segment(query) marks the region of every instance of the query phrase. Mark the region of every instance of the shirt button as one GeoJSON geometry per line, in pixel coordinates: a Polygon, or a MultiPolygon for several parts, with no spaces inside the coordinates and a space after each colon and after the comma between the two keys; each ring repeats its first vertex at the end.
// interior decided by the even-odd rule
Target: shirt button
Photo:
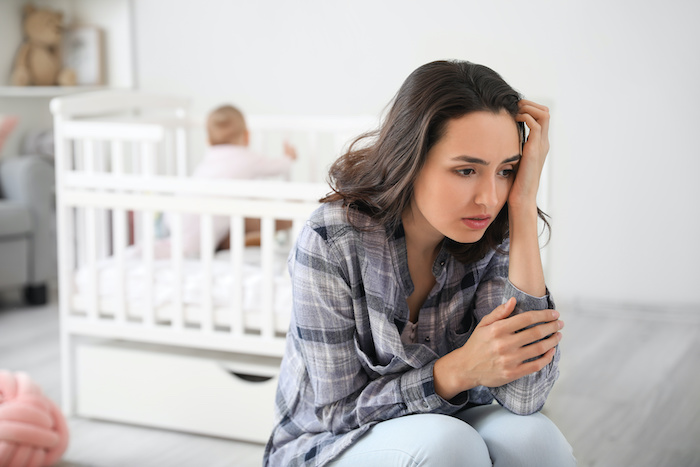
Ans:
{"type": "Polygon", "coordinates": [[[430,337],[428,336],[426,336],[424,340],[426,341],[424,342],[430,342],[430,337]]]}
{"type": "Polygon", "coordinates": [[[442,261],[438,264],[440,264],[440,266],[444,266],[445,262],[446,261],[442,261]]]}

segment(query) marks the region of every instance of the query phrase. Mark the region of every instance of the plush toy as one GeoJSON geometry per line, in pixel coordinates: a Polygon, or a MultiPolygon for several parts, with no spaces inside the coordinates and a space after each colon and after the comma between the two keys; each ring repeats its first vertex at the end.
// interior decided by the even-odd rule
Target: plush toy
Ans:
{"type": "Polygon", "coordinates": [[[76,79],[74,71],[62,68],[60,49],[62,37],[62,13],[27,5],[24,9],[23,27],[24,35],[24,40],[16,56],[11,81],[13,85],[22,86],[34,85],[39,86],[46,86],[61,85],[66,86],[75,85],[76,79]]]}
{"type": "Polygon", "coordinates": [[[69,440],[69,430],[65,417],[53,401],[44,395],[40,387],[25,373],[8,371],[0,369],[0,467],[41,467],[55,465],[66,451],[69,440]]]}
{"type": "Polygon", "coordinates": [[[6,116],[0,115],[0,154],[4,144],[6,140],[17,124],[18,120],[17,117],[11,116],[6,116]]]}

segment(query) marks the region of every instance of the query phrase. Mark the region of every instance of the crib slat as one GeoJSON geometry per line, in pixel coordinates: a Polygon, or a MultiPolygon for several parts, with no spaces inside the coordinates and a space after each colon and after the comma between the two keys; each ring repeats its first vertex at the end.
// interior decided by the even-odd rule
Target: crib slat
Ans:
{"type": "Polygon", "coordinates": [[[187,166],[187,147],[186,134],[185,129],[180,127],[176,131],[176,149],[177,171],[177,177],[187,177],[188,173],[187,166]]]}
{"type": "MultiPolygon", "coordinates": [[[[129,169],[130,173],[141,175],[141,168],[140,145],[134,142],[129,145],[130,153],[130,165],[129,169]]],[[[143,228],[142,225],[142,216],[137,215],[134,211],[133,220],[133,240],[134,244],[139,244],[141,240],[143,228]]]]}
{"type": "Polygon", "coordinates": [[[142,175],[142,163],[140,150],[142,146],[134,141],[131,145],[131,173],[139,175],[142,175]]]}
{"type": "MultiPolygon", "coordinates": [[[[142,220],[145,274],[144,281],[145,298],[144,321],[151,326],[155,325],[156,319],[156,307],[154,297],[154,288],[156,285],[154,278],[154,262],[155,214],[154,210],[145,210],[142,214],[142,220]]],[[[139,159],[143,170],[142,175],[150,176],[154,174],[154,168],[156,149],[155,144],[148,142],[144,142],[140,144],[139,159]]]]}
{"type": "Polygon", "coordinates": [[[241,216],[232,216],[230,222],[230,256],[233,275],[233,282],[231,290],[230,302],[231,324],[231,332],[236,336],[240,336],[244,333],[243,286],[243,261],[245,237],[244,228],[244,218],[241,216]]]}
{"type": "Polygon", "coordinates": [[[141,218],[141,222],[143,245],[142,258],[144,271],[144,275],[142,284],[143,290],[143,323],[152,328],[155,324],[155,307],[153,289],[155,285],[154,276],[154,212],[151,210],[144,210],[140,216],[134,216],[141,218]]]}
{"type": "Polygon", "coordinates": [[[318,145],[318,138],[317,133],[311,133],[308,135],[309,149],[309,164],[310,182],[316,182],[322,178],[319,174],[319,170],[322,166],[319,156],[318,145]]]}
{"type": "Polygon", "coordinates": [[[111,171],[114,176],[119,176],[124,174],[124,149],[122,141],[112,141],[110,150],[111,164],[111,171]]]}
{"type": "MultiPolygon", "coordinates": [[[[78,265],[82,265],[86,264],[86,244],[82,236],[85,232],[86,227],[85,220],[85,209],[77,209],[75,213],[75,230],[76,234],[75,238],[76,258],[78,265]]],[[[86,142],[76,142],[74,144],[73,156],[74,172],[88,172],[85,168],[84,154],[86,142]]],[[[88,173],[86,174],[89,176],[92,174],[88,173]]]]}
{"type": "MultiPolygon", "coordinates": [[[[97,240],[97,259],[104,259],[108,257],[110,253],[109,248],[109,238],[110,234],[108,213],[106,209],[98,209],[96,212],[96,218],[97,224],[96,228],[97,240]]],[[[99,142],[95,141],[93,147],[94,169],[94,173],[105,174],[107,166],[105,156],[105,142],[99,142]]]]}
{"type": "Polygon", "coordinates": [[[169,213],[170,229],[170,247],[171,261],[173,269],[173,285],[172,296],[173,312],[171,320],[171,326],[176,330],[182,330],[184,321],[184,310],[182,290],[184,286],[183,281],[183,257],[184,253],[183,242],[183,237],[182,214],[178,212],[169,213]]]}
{"type": "Polygon", "coordinates": [[[262,301],[261,306],[261,335],[266,338],[273,338],[275,325],[274,318],[274,249],[275,221],[272,217],[266,216],[261,219],[261,259],[262,273],[261,296],[262,301]]]}
{"type": "Polygon", "coordinates": [[[156,163],[157,147],[153,143],[145,142],[147,143],[142,143],[141,152],[143,163],[143,170],[142,175],[148,176],[152,176],[156,174],[156,163]]]}
{"type": "Polygon", "coordinates": [[[213,326],[215,321],[212,294],[212,264],[214,248],[213,241],[213,224],[211,215],[205,214],[200,216],[200,253],[202,268],[201,283],[202,301],[202,306],[201,327],[204,331],[209,332],[213,331],[213,326]]]}
{"type": "MultiPolygon", "coordinates": [[[[127,244],[127,214],[125,210],[120,208],[116,208],[112,210],[112,249],[114,256],[116,267],[116,308],[114,318],[117,323],[123,323],[126,316],[126,300],[127,294],[125,276],[126,276],[124,255],[127,244]]],[[[124,149],[122,141],[111,141],[110,158],[112,175],[116,177],[122,176],[124,172],[124,149]]]]}
{"type": "MultiPolygon", "coordinates": [[[[81,220],[84,224],[81,229],[84,235],[84,251],[86,264],[88,273],[87,312],[89,319],[97,320],[98,316],[98,295],[97,270],[97,237],[98,233],[97,220],[99,209],[92,207],[84,208],[84,215],[81,220]]],[[[82,152],[85,174],[90,175],[95,172],[95,142],[92,140],[87,140],[83,142],[83,152],[82,152]]]]}
{"type": "MultiPolygon", "coordinates": [[[[169,129],[165,134],[163,149],[162,159],[163,165],[163,174],[170,176],[174,174],[176,168],[175,166],[177,161],[176,158],[168,157],[172,154],[176,154],[175,135],[175,130],[169,129]]],[[[159,163],[162,161],[159,153],[159,163]]]]}
{"type": "Polygon", "coordinates": [[[112,231],[113,239],[113,247],[116,270],[116,308],[114,318],[116,322],[120,323],[124,322],[126,315],[126,299],[127,295],[126,284],[126,280],[125,247],[127,243],[127,213],[122,209],[115,209],[112,211],[113,219],[112,231]]]}
{"type": "Polygon", "coordinates": [[[96,218],[96,208],[89,207],[85,209],[85,229],[83,232],[85,236],[85,243],[86,263],[88,275],[87,306],[87,312],[89,319],[96,320],[98,317],[98,292],[97,271],[96,218]]]}

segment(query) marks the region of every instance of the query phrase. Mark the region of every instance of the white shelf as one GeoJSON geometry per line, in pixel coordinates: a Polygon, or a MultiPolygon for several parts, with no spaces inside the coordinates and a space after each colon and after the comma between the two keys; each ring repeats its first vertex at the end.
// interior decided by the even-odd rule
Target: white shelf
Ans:
{"type": "Polygon", "coordinates": [[[0,97],[10,97],[29,98],[33,97],[40,98],[47,98],[76,93],[98,90],[107,89],[107,86],[21,86],[0,86],[0,97]]]}

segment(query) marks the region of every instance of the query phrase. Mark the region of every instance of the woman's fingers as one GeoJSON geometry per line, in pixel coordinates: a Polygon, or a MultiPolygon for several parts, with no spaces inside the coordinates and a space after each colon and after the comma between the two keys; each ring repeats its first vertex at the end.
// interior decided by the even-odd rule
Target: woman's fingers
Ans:
{"type": "Polygon", "coordinates": [[[518,351],[517,356],[518,361],[525,362],[532,359],[539,358],[555,348],[561,340],[562,334],[558,332],[553,334],[549,337],[533,344],[523,347],[518,351]]]}
{"type": "Polygon", "coordinates": [[[543,105],[527,99],[521,99],[518,101],[518,105],[522,107],[523,106],[530,106],[535,107],[541,110],[548,111],[549,111],[548,107],[547,107],[543,105]]]}
{"type": "Polygon", "coordinates": [[[559,317],[559,313],[555,310],[547,309],[545,310],[534,310],[521,313],[511,317],[503,321],[504,331],[508,333],[515,333],[531,326],[541,323],[545,323],[557,320],[559,317]]]}
{"type": "MultiPolygon", "coordinates": [[[[519,115],[531,115],[536,123],[537,123],[544,135],[548,135],[549,122],[550,118],[549,109],[545,106],[523,99],[519,101],[519,115]]],[[[531,131],[535,128],[531,126],[529,121],[526,121],[531,131]]],[[[526,120],[517,120],[521,122],[526,120]]]]}
{"type": "Polygon", "coordinates": [[[538,323],[528,328],[518,332],[514,335],[517,337],[517,345],[524,346],[533,343],[546,337],[560,330],[564,327],[564,322],[560,320],[554,320],[554,321],[538,323]]]}
{"type": "Polygon", "coordinates": [[[516,300],[513,296],[503,304],[497,307],[490,313],[482,318],[477,327],[483,327],[492,324],[497,321],[502,320],[508,317],[514,311],[516,300]]]}
{"type": "MultiPolygon", "coordinates": [[[[528,362],[524,362],[529,359],[527,357],[522,364],[519,368],[521,375],[524,376],[534,373],[541,370],[551,362],[556,352],[556,348],[554,347],[547,351],[538,358],[528,362]]],[[[529,357],[534,359],[536,357],[529,357]]]]}
{"type": "Polygon", "coordinates": [[[519,111],[522,113],[526,112],[538,116],[545,117],[549,117],[549,108],[543,105],[538,104],[532,101],[521,99],[518,103],[519,107],[519,111]]]}

